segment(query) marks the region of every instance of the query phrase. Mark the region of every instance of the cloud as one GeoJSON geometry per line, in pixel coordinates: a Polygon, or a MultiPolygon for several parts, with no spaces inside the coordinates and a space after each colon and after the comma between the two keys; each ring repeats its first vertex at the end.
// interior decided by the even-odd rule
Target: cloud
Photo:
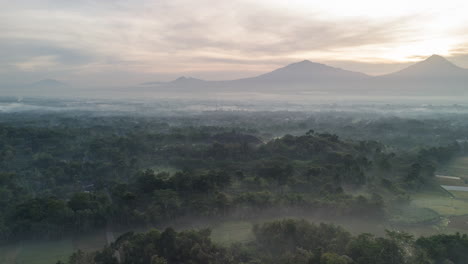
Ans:
{"type": "MultiPolygon", "coordinates": [[[[428,37],[421,34],[430,15],[426,14],[404,14],[382,18],[347,16],[328,16],[309,2],[307,15],[296,6],[288,9],[277,1],[258,1],[240,0],[236,1],[188,0],[111,0],[96,1],[84,0],[72,1],[50,0],[19,0],[8,2],[0,12],[0,71],[11,73],[17,71],[54,72],[70,76],[103,75],[114,72],[125,72],[135,75],[157,73],[171,77],[177,72],[193,72],[211,76],[218,72],[246,72],[257,73],[300,59],[311,59],[319,61],[357,61],[373,63],[388,58],[392,50],[423,41],[428,37]]],[[[404,51],[395,55],[401,58],[407,56],[404,51]]],[[[425,56],[425,52],[415,54],[425,56]]]]}
{"type": "Polygon", "coordinates": [[[15,66],[19,69],[25,71],[34,71],[39,69],[48,68],[54,67],[58,65],[58,64],[57,60],[55,56],[38,56],[36,57],[32,57],[25,61],[15,63],[15,66]]]}
{"type": "Polygon", "coordinates": [[[0,43],[0,56],[2,59],[2,63],[13,63],[28,60],[37,57],[54,57],[57,63],[75,65],[84,64],[93,60],[92,55],[85,51],[66,48],[58,46],[55,46],[55,43],[39,42],[36,40],[25,41],[3,39],[0,43]]]}

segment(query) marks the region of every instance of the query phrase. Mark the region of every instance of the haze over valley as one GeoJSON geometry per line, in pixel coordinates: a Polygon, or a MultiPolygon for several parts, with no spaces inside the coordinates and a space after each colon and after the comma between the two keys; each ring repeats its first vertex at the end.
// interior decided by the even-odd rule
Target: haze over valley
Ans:
{"type": "Polygon", "coordinates": [[[468,255],[468,29],[468,3],[460,0],[434,1],[374,1],[238,0],[234,1],[190,0],[85,1],[21,0],[2,4],[0,16],[0,264],[441,264],[467,264],[468,255]]]}

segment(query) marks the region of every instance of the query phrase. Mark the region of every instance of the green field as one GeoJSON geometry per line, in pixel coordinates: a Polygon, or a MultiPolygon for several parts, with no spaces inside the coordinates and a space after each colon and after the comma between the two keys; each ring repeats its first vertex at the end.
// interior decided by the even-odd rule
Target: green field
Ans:
{"type": "Polygon", "coordinates": [[[468,202],[464,200],[460,199],[453,198],[448,195],[445,195],[437,193],[420,193],[412,196],[411,205],[418,207],[431,209],[443,216],[462,215],[468,214],[468,202]]]}
{"type": "MultiPolygon", "coordinates": [[[[431,209],[433,210],[442,216],[459,216],[468,214],[468,192],[458,191],[448,191],[445,193],[441,192],[425,192],[416,194],[412,196],[412,205],[418,207],[431,209]]],[[[461,180],[438,178],[437,180],[439,185],[467,186],[464,180],[468,179],[468,156],[463,157],[459,157],[455,159],[437,173],[437,174],[442,175],[460,177],[461,180]]]]}
{"type": "Polygon", "coordinates": [[[468,184],[465,183],[463,179],[458,180],[454,179],[438,178],[437,179],[438,184],[443,185],[460,186],[468,186],[468,184]]]}
{"type": "Polygon", "coordinates": [[[252,228],[253,224],[248,222],[240,221],[234,221],[228,222],[221,223],[217,225],[212,228],[212,234],[211,236],[214,241],[221,244],[228,244],[234,242],[244,242],[249,241],[253,239],[252,228]]]}
{"type": "Polygon", "coordinates": [[[440,174],[451,176],[461,177],[463,179],[468,179],[468,156],[463,156],[465,157],[460,157],[456,158],[445,167],[444,168],[440,170],[440,174]]]}
{"type": "Polygon", "coordinates": [[[414,225],[424,223],[433,223],[439,221],[440,215],[432,209],[413,206],[408,206],[393,210],[391,218],[388,220],[392,223],[399,225],[414,225]]]}
{"type": "Polygon", "coordinates": [[[450,191],[450,193],[452,193],[455,197],[455,198],[464,200],[466,200],[464,201],[468,203],[468,192],[464,191],[450,191]]]}

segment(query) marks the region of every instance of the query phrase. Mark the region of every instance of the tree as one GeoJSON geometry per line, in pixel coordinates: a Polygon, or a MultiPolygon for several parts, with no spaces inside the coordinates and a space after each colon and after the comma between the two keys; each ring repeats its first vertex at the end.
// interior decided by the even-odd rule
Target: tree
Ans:
{"type": "Polygon", "coordinates": [[[155,255],[151,257],[151,263],[149,264],[167,264],[167,260],[163,258],[156,255],[155,255]]]}
{"type": "Polygon", "coordinates": [[[352,261],[349,257],[343,256],[341,256],[335,253],[326,253],[322,255],[320,259],[320,264],[345,264],[352,263],[352,261]]]}

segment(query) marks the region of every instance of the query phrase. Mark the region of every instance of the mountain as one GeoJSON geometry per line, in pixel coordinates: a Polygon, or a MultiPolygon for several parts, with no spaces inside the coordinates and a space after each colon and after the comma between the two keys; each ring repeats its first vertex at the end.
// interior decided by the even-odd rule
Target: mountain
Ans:
{"type": "Polygon", "coordinates": [[[449,61],[443,57],[438,55],[433,55],[425,60],[417,63],[397,72],[386,75],[388,77],[398,77],[415,78],[454,77],[463,76],[468,75],[468,70],[459,67],[449,61]]]}
{"type": "Polygon", "coordinates": [[[234,80],[218,81],[207,81],[195,78],[182,76],[170,82],[165,83],[153,82],[146,84],[161,88],[168,88],[180,90],[187,89],[205,89],[221,91],[245,91],[249,90],[264,91],[268,92],[273,90],[277,91],[287,87],[295,89],[307,89],[314,85],[327,86],[336,86],[337,83],[348,83],[354,80],[363,80],[371,77],[362,73],[349,71],[306,60],[299,62],[290,64],[286,66],[264,74],[254,77],[234,80]]]}
{"type": "Polygon", "coordinates": [[[172,81],[166,82],[157,82],[159,81],[152,82],[148,82],[140,84],[140,85],[149,87],[162,88],[171,88],[171,90],[189,89],[194,88],[198,89],[202,88],[207,85],[209,86],[209,82],[199,79],[191,77],[188,77],[182,76],[172,81]]]}
{"type": "Polygon", "coordinates": [[[419,62],[399,71],[382,76],[377,76],[371,82],[371,86],[380,91],[387,90],[384,92],[389,93],[420,95],[444,96],[463,95],[468,94],[468,70],[457,66],[441,56],[437,55],[433,55],[423,61],[419,62]]]}
{"type": "Polygon", "coordinates": [[[267,92],[271,91],[280,92],[303,91],[323,91],[328,92],[347,86],[355,86],[353,84],[371,78],[365,74],[341,69],[322,64],[305,60],[300,62],[290,64],[286,66],[264,74],[254,77],[235,80],[218,83],[218,86],[222,86],[240,91],[250,90],[258,92],[267,92]]]}
{"type": "Polygon", "coordinates": [[[316,63],[306,60],[299,62],[290,64],[284,67],[262,75],[248,79],[275,81],[298,82],[312,82],[318,80],[327,80],[350,79],[364,79],[370,76],[361,73],[344,70],[339,68],[335,68],[324,64],[316,63]]]}
{"type": "Polygon", "coordinates": [[[198,83],[204,83],[205,81],[203,80],[191,77],[188,77],[182,76],[170,82],[169,83],[169,84],[176,85],[182,85],[198,83]]]}
{"type": "Polygon", "coordinates": [[[425,60],[393,73],[380,76],[370,76],[363,73],[350,71],[306,60],[290,64],[286,66],[258,76],[234,80],[218,81],[207,81],[190,77],[181,77],[170,82],[162,83],[153,83],[155,88],[169,91],[192,92],[226,92],[233,93],[237,92],[282,93],[306,93],[361,94],[388,94],[399,95],[403,94],[420,95],[443,95],[468,94],[468,70],[459,67],[442,57],[435,54],[425,60]]]}
{"type": "Polygon", "coordinates": [[[60,81],[53,79],[44,79],[30,84],[27,86],[31,87],[48,88],[53,88],[66,86],[66,84],[60,81]]]}

